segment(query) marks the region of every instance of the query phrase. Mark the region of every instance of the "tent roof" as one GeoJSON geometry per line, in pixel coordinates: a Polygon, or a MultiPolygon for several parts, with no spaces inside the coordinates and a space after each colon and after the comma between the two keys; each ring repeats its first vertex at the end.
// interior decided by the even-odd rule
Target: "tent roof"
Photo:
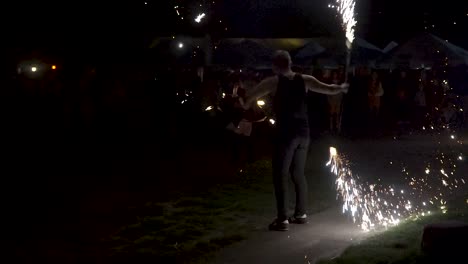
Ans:
{"type": "Polygon", "coordinates": [[[254,67],[258,68],[270,66],[271,57],[274,50],[270,48],[265,46],[254,40],[250,39],[224,39],[219,43],[214,51],[213,56],[213,60],[214,64],[235,66],[254,67]]]}
{"type": "Polygon", "coordinates": [[[398,47],[399,44],[394,41],[391,41],[391,42],[387,44],[387,45],[383,50],[384,53],[388,53],[389,52],[395,48],[398,47]]]}
{"type": "Polygon", "coordinates": [[[408,67],[412,68],[431,67],[438,65],[454,66],[463,65],[468,65],[468,52],[465,50],[438,37],[428,33],[423,33],[411,39],[393,50],[386,56],[377,63],[379,67],[408,67]]]}
{"type": "MultiPolygon", "coordinates": [[[[331,38],[327,37],[321,37],[317,38],[225,38],[213,43],[216,48],[213,52],[213,63],[221,65],[256,67],[270,67],[271,56],[275,50],[280,49],[290,51],[294,62],[303,65],[309,65],[315,63],[324,66],[330,65],[332,66],[341,65],[345,63],[346,48],[344,39],[331,38]]],[[[382,50],[376,46],[361,38],[356,38],[353,48],[352,55],[352,64],[368,64],[376,59],[382,54],[382,50]]],[[[178,42],[183,42],[186,49],[202,46],[206,43],[207,38],[156,38],[150,48],[158,48],[166,50],[172,47],[175,51],[180,52],[176,47],[178,42]]]]}
{"type": "Polygon", "coordinates": [[[357,37],[353,45],[358,47],[367,49],[372,50],[379,51],[377,52],[382,52],[382,50],[376,46],[361,38],[357,37]]]}

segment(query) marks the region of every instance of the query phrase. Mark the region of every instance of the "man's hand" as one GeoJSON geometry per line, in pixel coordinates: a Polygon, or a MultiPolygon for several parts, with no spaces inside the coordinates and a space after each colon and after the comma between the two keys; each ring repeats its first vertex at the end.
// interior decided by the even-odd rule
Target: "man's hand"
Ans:
{"type": "Polygon", "coordinates": [[[341,84],[341,89],[343,93],[347,94],[349,90],[349,85],[348,83],[345,83],[341,84]]]}
{"type": "Polygon", "coordinates": [[[274,92],[277,86],[278,82],[278,80],[276,76],[272,77],[269,77],[260,82],[247,97],[248,98],[244,101],[243,108],[247,110],[251,108],[251,107],[258,99],[267,95],[274,92]]]}

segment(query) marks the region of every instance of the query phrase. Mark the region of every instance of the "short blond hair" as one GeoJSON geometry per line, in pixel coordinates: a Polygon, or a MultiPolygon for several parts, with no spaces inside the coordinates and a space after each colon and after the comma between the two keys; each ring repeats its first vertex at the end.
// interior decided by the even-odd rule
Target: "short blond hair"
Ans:
{"type": "Polygon", "coordinates": [[[288,51],[282,50],[277,50],[274,54],[272,58],[272,62],[273,66],[280,70],[286,70],[290,69],[292,62],[291,57],[288,51]]]}

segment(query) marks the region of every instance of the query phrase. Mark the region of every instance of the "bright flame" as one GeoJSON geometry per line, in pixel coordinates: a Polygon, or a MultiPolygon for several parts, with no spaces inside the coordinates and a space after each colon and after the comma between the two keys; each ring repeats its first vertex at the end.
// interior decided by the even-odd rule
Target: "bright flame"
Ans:
{"type": "Polygon", "coordinates": [[[261,100],[258,100],[257,103],[258,107],[259,105],[260,107],[265,105],[265,101],[261,100]]]}
{"type": "Polygon", "coordinates": [[[273,125],[276,123],[274,119],[269,119],[269,122],[273,125]]]}
{"type": "Polygon", "coordinates": [[[34,72],[38,71],[37,70],[37,67],[33,67],[35,66],[31,67],[31,71],[34,72]]]}
{"type": "Polygon", "coordinates": [[[57,66],[56,68],[56,65],[52,65],[51,68],[52,70],[56,70],[57,66]]]}
{"type": "Polygon", "coordinates": [[[204,110],[207,111],[211,111],[213,108],[213,106],[209,106],[204,110]]]}
{"type": "Polygon", "coordinates": [[[336,148],[332,147],[330,147],[330,153],[331,157],[335,157],[337,155],[337,151],[336,148]]]}

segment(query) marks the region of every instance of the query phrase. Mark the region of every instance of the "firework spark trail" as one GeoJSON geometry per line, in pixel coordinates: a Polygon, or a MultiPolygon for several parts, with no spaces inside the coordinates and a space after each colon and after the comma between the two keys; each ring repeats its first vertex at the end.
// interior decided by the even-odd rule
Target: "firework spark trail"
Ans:
{"type": "MultiPolygon", "coordinates": [[[[331,172],[336,176],[336,188],[339,196],[343,201],[343,212],[351,215],[354,221],[365,231],[397,224],[401,221],[409,218],[423,216],[431,214],[431,210],[439,210],[444,214],[448,210],[447,199],[466,190],[466,183],[463,173],[457,176],[457,171],[462,165],[465,159],[463,142],[447,122],[441,121],[437,118],[430,120],[429,129],[422,127],[422,131],[428,131],[435,149],[432,158],[420,165],[426,164],[414,172],[404,163],[397,164],[390,160],[390,166],[401,166],[401,171],[405,180],[404,187],[398,189],[392,185],[386,186],[380,182],[370,184],[361,180],[358,175],[353,175],[350,162],[333,147],[330,148],[330,159],[327,165],[331,168],[331,172]],[[448,142],[449,149],[442,149],[441,144],[442,139],[448,142]]],[[[463,107],[458,110],[463,113],[463,107]]]]}
{"type": "MultiPolygon", "coordinates": [[[[354,222],[358,224],[362,230],[367,231],[381,227],[396,225],[401,221],[409,218],[423,216],[431,214],[431,210],[439,210],[443,213],[447,213],[447,197],[454,193],[456,189],[465,184],[465,179],[456,176],[457,162],[463,162],[463,154],[456,151],[445,153],[438,150],[432,164],[428,164],[422,172],[411,173],[409,169],[403,163],[401,172],[405,177],[407,186],[397,190],[395,186],[390,185],[386,186],[380,182],[371,184],[362,181],[358,175],[353,174],[349,161],[338,153],[336,148],[330,147],[330,159],[326,165],[330,167],[332,173],[336,178],[336,188],[339,196],[343,201],[343,213],[350,214],[354,222]]],[[[461,140],[455,143],[462,145],[461,140]]]]}
{"type": "MultiPolygon", "coordinates": [[[[345,158],[340,156],[335,148],[331,146],[330,151],[330,159],[327,165],[331,168],[331,172],[336,176],[336,187],[339,196],[343,201],[343,213],[349,213],[353,219],[363,230],[368,231],[376,227],[376,225],[385,226],[398,224],[400,217],[402,217],[401,213],[393,213],[396,209],[408,207],[404,200],[400,199],[395,202],[391,201],[387,201],[386,196],[389,194],[394,194],[393,188],[382,188],[375,185],[363,185],[357,175],[353,175],[348,162],[345,158]]],[[[407,211],[412,211],[410,206],[407,211]]]]}
{"type": "Polygon", "coordinates": [[[332,6],[330,7],[336,8],[341,17],[342,23],[343,28],[346,36],[348,49],[350,49],[351,46],[355,38],[354,33],[355,33],[355,29],[354,29],[357,23],[356,19],[355,18],[355,4],[356,6],[355,0],[336,0],[337,6],[332,6]]]}
{"type": "MultiPolygon", "coordinates": [[[[430,205],[437,206],[444,214],[447,210],[445,197],[451,194],[456,188],[465,183],[464,179],[454,177],[457,167],[453,160],[463,161],[463,154],[457,154],[455,159],[447,158],[443,153],[439,151],[434,165],[429,164],[422,173],[411,173],[406,170],[406,166],[402,163],[405,178],[409,191],[401,189],[398,193],[393,186],[385,186],[381,184],[364,184],[357,175],[353,175],[349,161],[339,155],[336,149],[332,147],[330,151],[330,159],[327,165],[331,167],[331,171],[336,177],[336,187],[339,195],[343,201],[343,213],[350,213],[354,222],[358,223],[363,230],[370,230],[382,226],[397,225],[400,221],[409,217],[430,214],[430,205]],[[438,172],[432,167],[439,167],[440,174],[431,172],[438,172]]],[[[355,27],[357,23],[355,16],[355,0],[335,0],[337,5],[329,5],[330,8],[336,9],[341,19],[346,38],[346,45],[348,49],[346,67],[350,62],[350,51],[355,38],[355,27]]],[[[449,125],[442,125],[443,129],[449,130],[449,125]]],[[[440,137],[433,140],[440,145],[440,137]]],[[[456,141],[456,137],[452,132],[451,139],[456,141]]],[[[434,130],[435,124],[431,124],[430,129],[434,130]]],[[[463,144],[458,139],[456,143],[463,144]]]]}

